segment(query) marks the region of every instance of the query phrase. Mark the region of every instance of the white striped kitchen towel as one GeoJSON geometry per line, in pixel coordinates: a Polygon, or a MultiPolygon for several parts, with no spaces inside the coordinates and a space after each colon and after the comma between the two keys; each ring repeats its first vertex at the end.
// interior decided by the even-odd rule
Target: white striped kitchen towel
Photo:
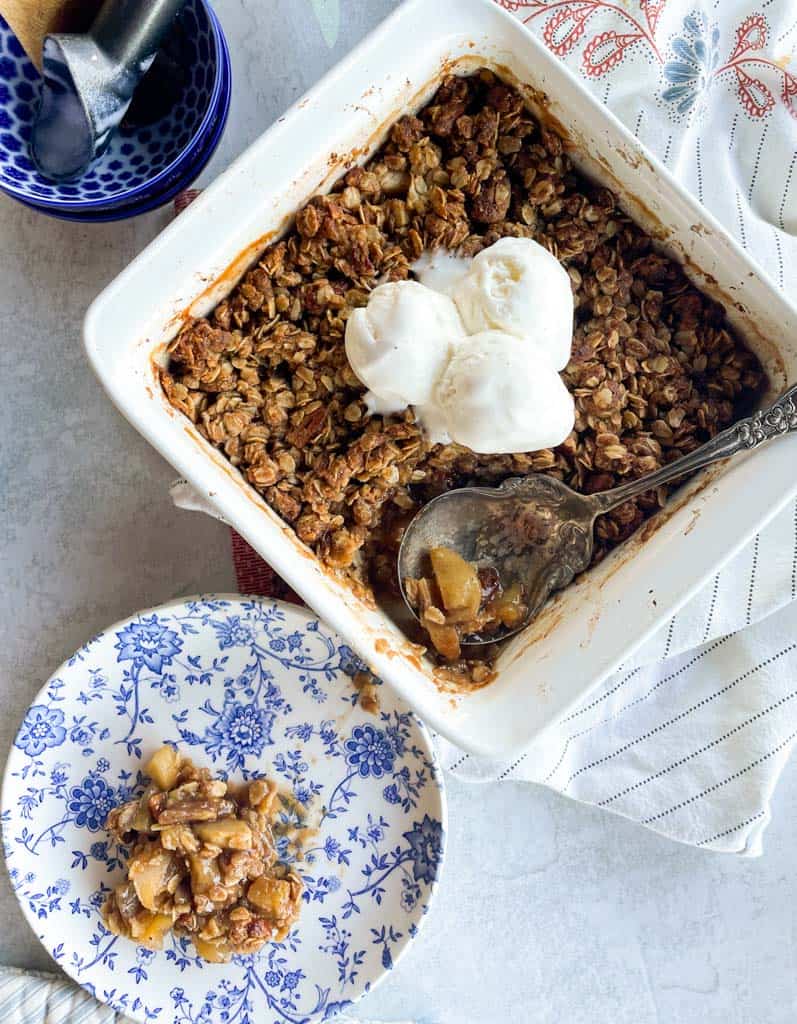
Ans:
{"type": "MultiPolygon", "coordinates": [[[[99,1003],[88,993],[75,985],[64,976],[41,972],[30,972],[8,967],[0,966],[0,1023],[5,1024],[133,1024],[131,1019],[99,1003]]],[[[336,1024],[378,1024],[361,1018],[356,1021],[346,1014],[335,1016],[336,1024]]],[[[391,1024],[411,1024],[411,1022],[396,1021],[391,1024]]]]}
{"type": "MultiPolygon", "coordinates": [[[[769,816],[769,800],[797,733],[797,505],[789,506],[622,669],[588,697],[576,711],[547,731],[522,758],[500,763],[474,759],[442,742],[443,761],[454,775],[472,780],[521,779],[542,783],[573,798],[617,812],[675,839],[713,850],[757,855],[769,816]]],[[[797,7],[793,0],[632,0],[621,5],[601,0],[499,0],[528,24],[731,231],[794,301],[797,297],[797,70],[791,56],[797,44],[797,7]]]]}
{"type": "Polygon", "coordinates": [[[0,970],[0,1020],[5,1024],[133,1024],[129,1019],[100,1004],[90,995],[62,975],[25,971],[3,966],[0,970]]]}

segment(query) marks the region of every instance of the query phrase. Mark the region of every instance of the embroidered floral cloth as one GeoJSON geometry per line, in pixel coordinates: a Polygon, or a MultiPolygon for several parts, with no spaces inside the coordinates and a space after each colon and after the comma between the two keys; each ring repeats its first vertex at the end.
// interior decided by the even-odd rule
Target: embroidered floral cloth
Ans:
{"type": "MultiPolygon", "coordinates": [[[[792,504],[620,671],[518,760],[502,763],[478,761],[447,748],[443,759],[453,773],[475,780],[527,778],[631,818],[666,835],[704,848],[749,854],[760,853],[771,793],[797,735],[794,680],[797,662],[793,640],[797,630],[797,506],[792,504]]],[[[525,22],[737,237],[780,287],[797,301],[797,72],[791,54],[797,40],[797,7],[792,0],[623,0],[499,0],[525,22]]]]}

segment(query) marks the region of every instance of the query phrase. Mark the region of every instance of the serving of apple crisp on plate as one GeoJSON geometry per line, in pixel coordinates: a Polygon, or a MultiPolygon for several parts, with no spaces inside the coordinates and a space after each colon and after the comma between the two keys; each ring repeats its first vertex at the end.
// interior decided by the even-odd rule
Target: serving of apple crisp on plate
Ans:
{"type": "Polygon", "coordinates": [[[278,862],[272,827],[278,786],[258,777],[236,789],[185,759],[173,747],[165,746],[156,751],[144,769],[151,781],[141,796],[112,810],[105,825],[115,840],[130,848],[126,879],[117,885],[101,908],[109,930],[150,948],[162,949],[165,934],[170,930],[191,940],[199,956],[212,962],[227,962],[233,953],[256,953],[266,942],[283,940],[298,917],[303,883],[295,872],[278,862]]]}
{"type": "Polygon", "coordinates": [[[273,1019],[287,998],[292,1019],[319,1022],[375,986],[421,929],[440,874],[446,837],[445,798],[429,734],[398,698],[371,676],[350,648],[303,609],[274,601],[206,595],[141,612],[96,636],[56,672],[30,706],[9,757],[3,796],[4,851],[23,911],[51,955],[79,983],[109,998],[114,1009],[138,1021],[273,1019]]]}

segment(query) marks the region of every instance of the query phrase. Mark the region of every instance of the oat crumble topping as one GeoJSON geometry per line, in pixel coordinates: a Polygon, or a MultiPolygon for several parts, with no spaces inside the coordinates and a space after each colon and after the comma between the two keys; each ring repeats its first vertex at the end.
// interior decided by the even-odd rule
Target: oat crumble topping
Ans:
{"type": "MultiPolygon", "coordinates": [[[[298,214],[290,234],[267,250],[232,293],[208,317],[189,323],[172,343],[161,383],[172,405],[187,415],[211,443],[218,447],[326,565],[383,593],[396,591],[395,552],[405,523],[419,506],[442,491],[468,483],[495,484],[508,477],[541,470],[588,494],[645,474],[701,445],[751,405],[765,379],[758,361],[729,328],[723,308],[693,287],[677,264],[655,251],[651,238],[622,212],[614,194],[575,171],[558,135],[530,115],[519,93],[485,70],[469,78],[447,77],[425,109],[394,124],[384,145],[365,166],[350,169],[327,196],[314,196],[298,214]],[[504,236],[531,237],[554,253],[570,274],[576,307],[572,358],[562,376],[577,404],[575,429],[559,448],[515,455],[478,455],[459,445],[428,446],[410,411],[399,417],[368,416],[362,399],[364,390],[345,359],[345,320],[380,281],[410,278],[410,265],[423,251],[441,246],[471,256],[504,236]]],[[[632,500],[597,522],[594,562],[632,534],[667,497],[661,491],[632,500]]],[[[456,665],[462,685],[479,685],[491,676],[483,660],[456,665]]]]}

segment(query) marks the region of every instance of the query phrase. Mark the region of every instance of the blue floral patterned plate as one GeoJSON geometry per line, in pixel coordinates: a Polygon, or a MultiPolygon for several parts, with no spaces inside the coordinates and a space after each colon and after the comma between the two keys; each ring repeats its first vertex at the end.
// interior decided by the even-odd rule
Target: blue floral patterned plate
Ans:
{"type": "Polygon", "coordinates": [[[11,881],[28,921],[55,961],[90,993],[136,1020],[183,1024],[295,1024],[328,1019],[373,987],[394,964],[418,931],[437,883],[444,850],[445,799],[428,732],[386,688],[380,688],[378,713],[363,711],[351,677],[364,667],[349,648],[300,608],[256,599],[203,597],[145,611],[90,640],[52,677],[25,716],[7,764],[2,797],[3,840],[11,881]],[[259,954],[216,966],[199,960],[187,940],[169,937],[162,953],[140,949],[104,929],[98,908],[123,871],[124,855],[102,828],[109,809],[143,788],[142,763],[163,742],[172,742],[199,764],[236,779],[264,773],[290,788],[299,802],[319,808],[320,829],[296,866],[305,879],[304,903],[298,924],[284,942],[266,946],[259,954]]]}

